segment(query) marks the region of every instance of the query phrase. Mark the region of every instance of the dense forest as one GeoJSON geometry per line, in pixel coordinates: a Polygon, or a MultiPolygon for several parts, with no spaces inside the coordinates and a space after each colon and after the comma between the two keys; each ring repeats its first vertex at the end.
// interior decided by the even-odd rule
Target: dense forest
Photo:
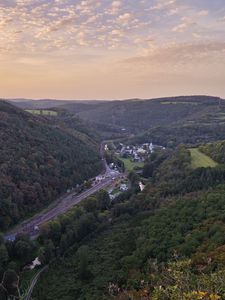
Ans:
{"type": "Polygon", "coordinates": [[[81,206],[62,218],[44,228],[40,240],[40,244],[51,246],[50,255],[59,258],[51,264],[48,272],[39,283],[35,293],[35,299],[91,299],[191,299],[224,299],[225,295],[224,275],[225,217],[225,184],[225,167],[191,169],[190,152],[183,146],[179,146],[174,153],[170,151],[165,155],[160,152],[152,156],[144,169],[149,182],[144,191],[140,194],[134,187],[139,180],[137,173],[129,175],[133,185],[133,192],[127,192],[123,197],[119,197],[116,202],[109,204],[107,195],[101,194],[86,200],[81,206]],[[60,259],[62,252],[64,258],[60,259]]]}
{"type": "Polygon", "coordinates": [[[183,120],[193,115],[205,114],[207,112],[218,109],[219,102],[220,98],[201,96],[195,96],[191,97],[183,97],[165,98],[146,100],[141,100],[137,99],[132,100],[104,102],[93,105],[89,104],[78,105],[74,103],[65,105],[62,107],[77,114],[85,120],[91,120],[95,123],[118,125],[132,131],[146,130],[157,125],[165,125],[169,122],[174,123],[182,119],[183,120]]]}
{"type": "Polygon", "coordinates": [[[205,153],[211,157],[216,161],[219,163],[224,164],[225,164],[225,141],[220,142],[204,145],[200,147],[201,151],[205,153]]]}
{"type": "Polygon", "coordinates": [[[74,118],[70,119],[70,124],[67,120],[51,121],[41,116],[36,117],[3,101],[0,101],[0,206],[0,230],[7,230],[9,227],[39,210],[54,200],[68,189],[74,187],[78,184],[100,172],[102,167],[100,161],[98,145],[95,139],[96,136],[89,131],[81,121],[74,118]]]}
{"type": "MultiPolygon", "coordinates": [[[[214,97],[200,96],[191,96],[187,97],[175,97],[145,100],[132,100],[104,102],[88,104],[78,104],[74,103],[70,104],[66,104],[61,107],[75,114],[86,121],[90,122],[103,134],[112,134],[112,128],[116,133],[124,133],[124,131],[135,135],[140,133],[158,127],[171,128],[171,134],[174,127],[185,126],[202,124],[204,126],[214,124],[223,125],[223,133],[224,131],[224,125],[225,103],[222,99],[214,97]]],[[[201,134],[206,134],[204,131],[211,130],[203,127],[201,134]]]]}
{"type": "Polygon", "coordinates": [[[185,144],[196,145],[200,145],[204,143],[222,140],[225,138],[225,123],[221,123],[217,124],[213,122],[208,124],[197,121],[192,124],[180,124],[171,126],[167,126],[161,127],[163,126],[153,128],[145,132],[135,136],[130,139],[130,143],[141,143],[148,142],[149,140],[157,144],[172,148],[173,148],[182,143],[185,144]]]}
{"type": "Polygon", "coordinates": [[[153,142],[171,146],[177,145],[180,143],[203,143],[225,139],[225,118],[225,101],[217,97],[201,96],[191,96],[173,97],[145,100],[135,99],[120,101],[57,101],[52,100],[27,101],[23,102],[17,101],[13,103],[26,109],[31,108],[55,108],[59,111],[65,112],[66,111],[80,118],[91,125],[100,135],[104,139],[127,136],[135,134],[141,140],[152,139],[153,142]]]}
{"type": "MultiPolygon", "coordinates": [[[[27,288],[27,277],[33,276],[24,267],[38,256],[43,266],[48,264],[48,269],[40,278],[33,294],[34,300],[68,300],[72,299],[93,300],[105,299],[128,300],[178,300],[225,300],[225,160],[225,124],[224,120],[225,106],[222,99],[211,97],[195,96],[189,97],[167,98],[148,101],[133,100],[120,102],[72,103],[65,103],[52,109],[57,113],[57,117],[34,116],[5,102],[0,102],[0,158],[0,203],[1,214],[0,223],[1,229],[5,229],[43,207],[69,188],[94,175],[101,170],[98,145],[103,137],[109,136],[122,137],[114,143],[135,144],[152,141],[166,147],[165,149],[158,149],[149,155],[142,170],[132,171],[127,175],[129,182],[129,190],[121,193],[112,201],[106,191],[101,191],[89,197],[63,215],[41,227],[39,238],[31,241],[27,235],[18,235],[14,242],[7,242],[0,234],[0,298],[6,300],[9,295],[21,297],[27,288]],[[200,154],[204,153],[216,162],[212,167],[193,167],[192,150],[194,146],[200,154]],[[140,193],[139,181],[145,182],[145,189],[140,193]],[[112,117],[108,116],[112,108],[112,117]]],[[[115,162],[122,171],[123,163],[109,151],[106,157],[108,162],[115,162]]],[[[50,105],[47,101],[42,105],[50,105]]]]}

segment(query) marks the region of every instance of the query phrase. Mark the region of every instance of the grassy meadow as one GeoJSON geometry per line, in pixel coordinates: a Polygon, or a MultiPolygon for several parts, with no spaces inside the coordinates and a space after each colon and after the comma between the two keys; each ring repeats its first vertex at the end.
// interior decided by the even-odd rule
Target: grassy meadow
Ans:
{"type": "Polygon", "coordinates": [[[126,170],[130,172],[131,171],[132,171],[137,168],[143,168],[144,166],[144,162],[134,162],[129,158],[124,158],[118,157],[122,162],[123,160],[124,165],[126,170]]]}
{"type": "Polygon", "coordinates": [[[189,149],[191,153],[192,163],[192,168],[194,169],[202,167],[216,167],[217,165],[217,163],[208,156],[201,152],[196,148],[192,148],[190,149],[189,149]]]}
{"type": "Polygon", "coordinates": [[[26,110],[26,111],[35,115],[39,115],[50,116],[57,116],[58,114],[57,112],[50,110],[26,110]]]}

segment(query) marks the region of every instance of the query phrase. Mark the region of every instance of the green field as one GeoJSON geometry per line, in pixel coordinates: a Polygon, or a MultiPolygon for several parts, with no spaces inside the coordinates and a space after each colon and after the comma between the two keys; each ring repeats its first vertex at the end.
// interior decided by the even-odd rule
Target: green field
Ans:
{"type": "Polygon", "coordinates": [[[144,162],[134,162],[130,160],[132,159],[128,158],[124,158],[118,157],[122,162],[123,160],[124,166],[125,164],[125,169],[128,171],[132,171],[136,168],[143,168],[144,166],[144,162]]]}
{"type": "Polygon", "coordinates": [[[179,101],[179,102],[172,101],[168,102],[169,101],[163,101],[165,102],[160,102],[160,104],[165,105],[169,105],[176,104],[174,105],[179,104],[183,104],[194,105],[198,105],[198,103],[192,102],[183,102],[179,101]]]}
{"type": "Polygon", "coordinates": [[[57,116],[58,114],[57,112],[49,110],[26,110],[27,112],[37,115],[52,116],[57,116]]]}
{"type": "Polygon", "coordinates": [[[191,157],[192,161],[191,164],[192,164],[192,168],[197,169],[195,168],[206,167],[213,167],[217,166],[217,163],[208,156],[201,152],[196,148],[192,148],[190,149],[189,149],[191,153],[191,157]]]}

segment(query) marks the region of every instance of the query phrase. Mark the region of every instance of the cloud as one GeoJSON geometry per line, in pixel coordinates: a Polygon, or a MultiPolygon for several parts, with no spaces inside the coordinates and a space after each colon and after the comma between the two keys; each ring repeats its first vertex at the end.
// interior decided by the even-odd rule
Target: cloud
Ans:
{"type": "Polygon", "coordinates": [[[8,1],[4,0],[0,7],[0,51],[10,52],[19,55],[30,52],[46,56],[50,51],[53,56],[59,52],[64,53],[65,48],[71,55],[75,55],[78,51],[98,49],[99,53],[104,53],[109,56],[109,60],[116,59],[120,56],[124,58],[130,56],[137,56],[141,53],[147,53],[150,47],[163,48],[168,43],[182,44],[184,41],[188,44],[204,39],[222,40],[224,31],[223,26],[224,15],[222,13],[213,15],[207,5],[195,7],[194,1],[174,0],[144,0],[136,1],[124,0],[119,1],[79,0],[75,1],[69,0],[19,0],[8,1]]]}
{"type": "Polygon", "coordinates": [[[127,12],[121,15],[117,18],[119,24],[120,23],[122,25],[128,25],[132,18],[132,14],[127,12]]]}
{"type": "Polygon", "coordinates": [[[107,10],[107,14],[112,15],[117,15],[119,12],[122,6],[122,2],[120,1],[113,1],[110,8],[107,10]]]}
{"type": "Polygon", "coordinates": [[[152,10],[163,10],[175,5],[177,1],[175,0],[160,0],[156,1],[155,5],[154,5],[149,9],[152,10]]]}
{"type": "Polygon", "coordinates": [[[180,65],[188,64],[193,67],[193,63],[199,64],[201,63],[205,63],[209,64],[210,62],[217,63],[225,62],[225,42],[216,41],[212,42],[202,42],[195,43],[184,43],[168,45],[167,47],[161,47],[163,48],[155,47],[149,49],[149,54],[145,55],[134,57],[122,61],[127,64],[137,64],[135,65],[145,64],[143,65],[150,64],[148,66],[165,64],[173,66],[180,65]]]}
{"type": "Polygon", "coordinates": [[[192,20],[187,18],[183,18],[182,23],[179,24],[172,28],[172,31],[178,33],[182,33],[188,30],[194,26],[198,24],[192,20]]]}
{"type": "Polygon", "coordinates": [[[207,10],[203,10],[199,11],[198,15],[201,16],[208,16],[209,15],[209,11],[207,10]]]}
{"type": "Polygon", "coordinates": [[[77,34],[76,39],[77,43],[82,46],[84,46],[88,45],[88,43],[86,37],[85,32],[81,31],[77,34]]]}
{"type": "Polygon", "coordinates": [[[224,16],[220,18],[219,19],[220,22],[225,22],[225,16],[224,16]]]}

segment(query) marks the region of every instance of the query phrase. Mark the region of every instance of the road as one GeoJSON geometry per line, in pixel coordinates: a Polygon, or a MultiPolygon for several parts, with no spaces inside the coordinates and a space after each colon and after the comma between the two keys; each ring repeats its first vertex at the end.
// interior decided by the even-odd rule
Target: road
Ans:
{"type": "Polygon", "coordinates": [[[45,211],[40,213],[25,221],[12,230],[5,234],[5,240],[14,241],[18,234],[28,234],[31,238],[35,238],[39,233],[39,228],[45,223],[51,220],[64,213],[70,209],[75,205],[79,203],[86,198],[109,185],[110,185],[119,178],[122,174],[117,171],[114,171],[110,169],[106,161],[103,157],[104,153],[104,144],[102,142],[100,152],[102,157],[102,161],[104,165],[105,171],[104,173],[99,175],[103,179],[85,191],[79,194],[71,193],[61,197],[60,199],[54,207],[50,208],[45,211]]]}
{"type": "Polygon", "coordinates": [[[34,276],[34,278],[32,280],[31,284],[27,292],[27,294],[24,298],[24,300],[30,300],[32,295],[33,290],[41,274],[42,273],[46,270],[48,269],[48,265],[44,267],[34,276]]]}

